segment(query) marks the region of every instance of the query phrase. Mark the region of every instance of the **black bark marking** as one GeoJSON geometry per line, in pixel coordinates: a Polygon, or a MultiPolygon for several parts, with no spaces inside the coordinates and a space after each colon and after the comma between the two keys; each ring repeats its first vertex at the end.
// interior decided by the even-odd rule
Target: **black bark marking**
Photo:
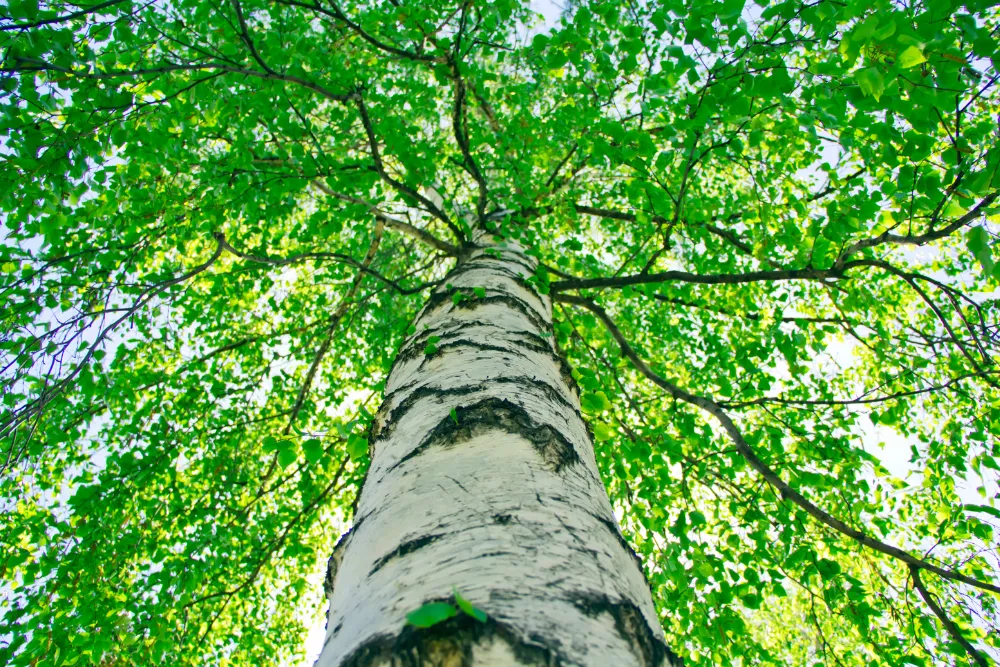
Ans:
{"type": "Polygon", "coordinates": [[[337,570],[342,560],[344,551],[350,538],[359,528],[362,524],[363,518],[355,521],[351,528],[340,537],[334,547],[328,562],[324,582],[324,590],[329,598],[333,594],[336,575],[337,570]]]}
{"type": "Polygon", "coordinates": [[[324,581],[324,591],[327,597],[331,598],[334,592],[334,588],[337,570],[339,566],[338,551],[335,549],[328,560],[324,581]]]}
{"type": "Polygon", "coordinates": [[[373,575],[388,563],[396,558],[402,557],[419,550],[441,538],[441,534],[427,535],[409,540],[403,542],[392,551],[376,560],[369,572],[369,576],[373,575]]]}
{"type": "Polygon", "coordinates": [[[551,322],[546,320],[532,305],[520,298],[506,292],[502,294],[489,294],[484,297],[472,299],[464,299],[454,306],[458,310],[474,310],[484,305],[498,303],[504,304],[523,315],[540,331],[552,331],[551,322]]]}
{"type": "Polygon", "coordinates": [[[517,256],[525,257],[524,253],[506,248],[503,249],[497,248],[504,256],[500,257],[484,252],[474,257],[470,257],[458,266],[463,266],[470,263],[484,261],[503,264],[512,263],[524,268],[528,275],[533,275],[536,267],[528,260],[522,261],[517,256]]]}
{"type": "MultiPolygon", "coordinates": [[[[526,638],[514,628],[489,616],[484,624],[460,612],[456,617],[428,628],[420,629],[407,625],[397,634],[384,633],[368,638],[340,663],[340,667],[368,667],[372,665],[387,665],[393,667],[443,667],[472,666],[473,646],[491,641],[500,641],[509,646],[519,664],[543,667],[570,665],[558,652],[558,640],[533,633],[526,638]]],[[[426,601],[452,602],[449,597],[426,601]]]]}
{"type": "MultiPolygon", "coordinates": [[[[532,323],[542,330],[551,329],[551,323],[536,310],[534,306],[524,299],[507,290],[492,287],[490,291],[503,293],[488,294],[483,297],[476,297],[472,287],[453,287],[453,289],[433,292],[416,318],[418,322],[443,305],[450,304],[457,308],[469,309],[475,306],[504,300],[510,303],[519,304],[515,307],[521,312],[532,319],[532,323]],[[464,295],[458,304],[454,304],[452,294],[456,289],[464,295]]],[[[544,302],[526,281],[507,278],[519,284],[535,296],[544,307],[544,302]]]]}
{"type": "Polygon", "coordinates": [[[459,337],[446,341],[442,340],[436,344],[439,353],[451,348],[460,347],[467,347],[479,350],[496,352],[502,354],[517,354],[519,357],[524,355],[516,348],[517,344],[512,342],[513,347],[506,347],[489,343],[485,343],[459,337]]]}
{"type": "Polygon", "coordinates": [[[579,456],[574,446],[556,428],[536,422],[523,407],[505,399],[490,397],[469,406],[455,408],[457,422],[450,414],[437,424],[418,445],[392,467],[394,469],[422,453],[433,445],[454,446],[479,434],[497,430],[522,436],[529,440],[548,466],[558,472],[568,465],[579,462],[579,456]]]}
{"type": "MultiPolygon", "coordinates": [[[[486,272],[502,274],[509,280],[535,296],[544,306],[544,299],[536,286],[524,276],[532,276],[534,272],[529,270],[527,274],[515,272],[504,266],[489,266],[476,263],[478,259],[465,264],[449,273],[449,278],[476,270],[486,272]]],[[[461,290],[463,294],[470,297],[474,296],[473,292],[471,288],[461,287],[455,287],[461,290]]],[[[503,290],[507,294],[511,294],[507,290],[503,290]]]]}
{"type": "MultiPolygon", "coordinates": [[[[446,320],[433,329],[428,329],[414,335],[403,344],[390,368],[389,377],[393,374],[399,364],[424,355],[424,349],[431,335],[443,337],[454,331],[460,331],[473,324],[496,327],[493,323],[480,320],[460,321],[450,327],[446,320]]],[[[526,317],[533,326],[540,330],[551,332],[551,324],[538,315],[537,311],[528,304],[514,296],[504,294],[502,295],[489,295],[483,298],[464,300],[454,307],[457,310],[474,310],[486,303],[504,303],[509,307],[526,317]]],[[[516,334],[539,339],[544,343],[544,338],[534,332],[522,330],[511,331],[495,327],[505,335],[516,334]]],[[[563,365],[565,361],[548,345],[544,345],[546,353],[560,360],[563,365]]],[[[437,346],[440,352],[441,345],[439,342],[437,346]]]]}
{"type": "Polygon", "coordinates": [[[447,304],[461,310],[473,310],[484,304],[503,303],[516,310],[530,320],[532,324],[542,331],[551,331],[551,322],[545,318],[529,303],[517,296],[505,291],[501,294],[488,294],[483,297],[464,298],[456,304],[453,303],[450,290],[431,294],[416,321],[422,320],[440,306],[447,304]]]}
{"type": "Polygon", "coordinates": [[[614,619],[617,632],[630,646],[643,667],[683,667],[683,661],[653,632],[639,608],[633,602],[626,600],[615,601],[603,594],[593,593],[582,593],[566,599],[589,617],[596,617],[603,613],[608,613],[614,619]]]}
{"type": "Polygon", "coordinates": [[[513,518],[511,514],[505,513],[499,513],[493,515],[493,521],[501,525],[507,525],[511,522],[513,518]]]}
{"type": "Polygon", "coordinates": [[[383,421],[384,426],[372,435],[373,448],[376,442],[385,440],[394,430],[400,419],[420,400],[432,396],[468,396],[487,391],[492,387],[498,385],[513,384],[532,387],[538,390],[552,401],[558,403],[577,413],[577,408],[557,389],[544,381],[524,376],[500,376],[477,383],[447,388],[437,388],[425,386],[414,389],[388,413],[383,421]]]}
{"type": "MultiPolygon", "coordinates": [[[[407,358],[419,357],[418,350],[422,351],[431,336],[435,335],[442,339],[457,334],[464,333],[473,328],[493,329],[500,332],[496,335],[509,339],[519,337],[530,339],[539,351],[544,351],[551,355],[555,355],[552,345],[541,335],[530,329],[511,329],[498,327],[495,322],[482,319],[457,319],[452,322],[446,321],[431,329],[425,331],[419,334],[414,334],[411,340],[402,347],[399,354],[407,358]]],[[[510,340],[514,344],[524,344],[514,340],[510,340]]]]}
{"type": "MultiPolygon", "coordinates": [[[[560,404],[572,411],[576,412],[577,409],[564,394],[550,384],[536,378],[520,375],[516,376],[511,376],[490,378],[488,382],[489,386],[504,385],[529,385],[539,390],[552,401],[560,404]]],[[[488,389],[487,383],[478,385],[477,390],[482,391],[488,389]]]]}
{"type": "MultiPolygon", "coordinates": [[[[372,442],[384,441],[395,429],[401,416],[411,409],[421,399],[431,396],[466,396],[482,389],[482,384],[477,384],[448,388],[420,387],[414,390],[388,413],[383,421],[384,425],[379,430],[373,434],[372,442]]],[[[381,407],[377,415],[383,412],[381,407]]]]}
{"type": "MultiPolygon", "coordinates": [[[[496,266],[483,262],[479,262],[480,258],[475,258],[464,263],[447,274],[449,279],[455,276],[478,270],[479,271],[501,273],[511,280],[517,282],[528,289],[537,293],[537,291],[531,284],[526,282],[524,272],[516,272],[505,266],[496,266]]],[[[534,271],[528,271],[527,275],[532,275],[534,271]]],[[[519,268],[524,265],[518,263],[519,268]]]]}
{"type": "MultiPolygon", "coordinates": [[[[436,333],[442,340],[435,344],[437,348],[436,354],[440,353],[447,347],[459,342],[463,343],[469,347],[477,347],[484,350],[492,350],[506,353],[519,348],[526,348],[549,357],[558,363],[561,377],[579,396],[579,387],[573,378],[570,366],[552,347],[543,336],[531,331],[523,330],[510,331],[499,329],[490,323],[486,323],[479,320],[467,321],[444,332],[440,326],[436,333]],[[480,343],[463,337],[451,338],[453,334],[466,334],[470,327],[494,327],[499,332],[493,338],[502,340],[514,347],[510,348],[502,348],[490,343],[480,343]]],[[[417,351],[421,347],[415,346],[401,353],[399,357],[412,358],[418,356],[417,351]]],[[[391,393],[398,392],[401,388],[391,393]]]]}
{"type": "Polygon", "coordinates": [[[442,334],[438,333],[438,329],[429,329],[415,334],[406,342],[403,345],[397,354],[390,368],[388,377],[391,377],[396,368],[400,363],[423,355],[423,351],[428,342],[429,338],[436,335],[441,336],[442,334]]]}

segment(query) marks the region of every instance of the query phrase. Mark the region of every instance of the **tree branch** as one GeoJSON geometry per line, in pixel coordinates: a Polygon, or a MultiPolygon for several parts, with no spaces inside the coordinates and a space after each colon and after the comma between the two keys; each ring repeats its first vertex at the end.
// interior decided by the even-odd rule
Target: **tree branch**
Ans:
{"type": "Polygon", "coordinates": [[[974,661],[981,667],[989,667],[986,659],[962,634],[957,626],[937,603],[920,578],[919,567],[911,565],[910,570],[914,585],[920,596],[941,622],[956,642],[960,644],[974,661]]]}
{"type": "Polygon", "coordinates": [[[791,501],[823,524],[867,547],[897,559],[911,566],[932,572],[943,578],[967,584],[980,589],[1000,594],[1000,586],[948,570],[916,557],[901,549],[880,541],[857,529],[852,527],[821,509],[781,479],[778,474],[761,460],[744,438],[740,430],[720,405],[709,399],[688,393],[657,374],[639,357],[605,310],[589,299],[561,294],[556,296],[555,300],[585,308],[595,314],[619,345],[623,353],[641,374],[675,398],[700,408],[711,415],[719,422],[748,464],[785,498],[791,501]]]}
{"type": "MultiPolygon", "coordinates": [[[[740,239],[737,235],[716,225],[711,220],[697,224],[716,236],[726,241],[748,256],[756,258],[753,248],[740,239]]],[[[634,222],[638,219],[634,214],[610,209],[602,209],[578,204],[574,204],[574,208],[578,213],[617,220],[634,222]]],[[[739,213],[734,213],[725,218],[725,222],[733,222],[738,220],[743,216],[739,213]]],[[[662,216],[656,215],[650,219],[660,224],[669,223],[668,219],[662,216]]],[[[772,260],[766,259],[763,262],[775,268],[781,266],[772,260]]]]}
{"type": "Polygon", "coordinates": [[[236,249],[227,241],[222,233],[218,232],[214,235],[222,249],[242,259],[253,262],[278,267],[311,260],[332,259],[356,268],[361,272],[374,277],[404,295],[416,294],[437,285],[440,281],[424,283],[412,288],[404,288],[395,281],[383,275],[365,264],[345,254],[333,252],[308,252],[281,259],[276,259],[248,254],[236,249]]]}
{"type": "Polygon", "coordinates": [[[370,202],[359,198],[334,191],[318,180],[312,181],[312,185],[325,194],[342,201],[366,206],[373,215],[387,226],[398,230],[409,236],[450,256],[458,257],[459,249],[453,245],[439,239],[432,234],[407,222],[391,216],[370,202]]]}
{"type": "Polygon", "coordinates": [[[0,27],[0,32],[29,29],[47,25],[69,21],[120,3],[125,0],[105,0],[107,1],[68,14],[48,19],[41,20],[31,23],[5,25],[0,27]]]}
{"type": "Polygon", "coordinates": [[[841,269],[822,269],[774,270],[749,272],[741,274],[697,274],[679,271],[671,271],[615,277],[592,278],[588,279],[580,278],[552,282],[550,287],[553,292],[572,290],[604,288],[619,288],[632,285],[669,282],[674,281],[701,284],[738,284],[767,281],[804,280],[823,280],[831,278],[845,278],[841,269]]]}
{"type": "Polygon", "coordinates": [[[267,72],[274,75],[279,76],[274,70],[267,65],[258,52],[250,36],[249,31],[239,0],[231,0],[239,23],[241,32],[240,36],[249,49],[254,60],[267,72]]]}
{"type": "Polygon", "coordinates": [[[167,288],[185,281],[208,269],[221,255],[224,249],[223,240],[216,238],[217,246],[208,260],[177,277],[149,286],[142,291],[130,307],[118,318],[101,330],[81,360],[68,375],[44,391],[36,398],[0,421],[0,437],[6,436],[10,430],[33,414],[37,414],[52,400],[67,387],[70,382],[84,369],[93,357],[100,344],[123,322],[137,312],[151,300],[167,288]]]}
{"type": "Polygon", "coordinates": [[[1,67],[0,72],[13,73],[44,71],[52,71],[80,78],[95,80],[107,80],[137,77],[152,74],[159,74],[182,71],[212,71],[241,74],[252,77],[268,80],[278,80],[297,84],[314,91],[333,101],[346,102],[359,99],[359,93],[337,94],[316,83],[291,75],[260,71],[232,66],[220,63],[180,64],[172,63],[153,67],[130,70],[114,70],[100,73],[94,72],[86,72],[58,66],[41,60],[14,56],[14,63],[25,63],[28,67],[1,67]]]}
{"type": "Polygon", "coordinates": [[[735,409],[770,403],[785,405],[819,406],[875,404],[897,399],[924,394],[948,388],[970,378],[982,377],[985,373],[992,375],[1000,373],[1000,371],[983,371],[985,372],[966,373],[937,385],[933,385],[920,389],[902,391],[884,396],[869,398],[865,397],[869,392],[853,399],[809,400],[786,399],[779,396],[769,397],[762,397],[747,401],[718,401],[719,406],[735,409]]]}
{"type": "Polygon", "coordinates": [[[998,197],[998,193],[994,193],[985,197],[974,207],[965,214],[950,224],[938,230],[918,235],[897,235],[886,232],[876,237],[859,240],[847,248],[837,259],[834,266],[842,266],[852,255],[861,250],[884,244],[903,245],[915,245],[919,246],[948,236],[970,223],[974,219],[983,214],[984,209],[990,206],[998,197]]]}
{"type": "Polygon", "coordinates": [[[453,127],[456,140],[462,154],[465,166],[477,184],[478,194],[476,207],[477,219],[481,221],[485,215],[488,195],[488,185],[472,154],[465,124],[465,111],[466,89],[465,83],[458,69],[457,64],[453,63],[452,68],[453,77],[455,82],[455,98],[453,108],[453,127]]]}
{"type": "Polygon", "coordinates": [[[440,208],[429,199],[410,187],[395,179],[386,170],[380,152],[373,125],[364,102],[360,95],[356,95],[353,99],[361,117],[377,172],[381,178],[402,194],[419,202],[425,206],[427,211],[446,224],[460,242],[466,241],[463,233],[440,208]]]}
{"type": "Polygon", "coordinates": [[[296,0],[272,0],[278,4],[281,4],[309,9],[330,17],[342,23],[366,42],[387,53],[411,60],[435,64],[444,64],[448,62],[448,58],[443,56],[429,56],[394,47],[381,41],[366,31],[358,24],[350,20],[335,2],[331,2],[334,11],[328,10],[317,3],[313,4],[296,0]]]}

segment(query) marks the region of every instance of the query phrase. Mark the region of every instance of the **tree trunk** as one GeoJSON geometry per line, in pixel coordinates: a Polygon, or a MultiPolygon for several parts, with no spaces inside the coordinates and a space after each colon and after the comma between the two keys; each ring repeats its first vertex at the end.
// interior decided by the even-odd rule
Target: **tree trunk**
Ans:
{"type": "Polygon", "coordinates": [[[438,288],[414,321],[418,332],[406,339],[387,381],[384,400],[372,428],[372,460],[358,504],[355,525],[335,546],[326,582],[330,606],[325,644],[316,667],[387,665],[525,665],[666,666],[679,664],[666,646],[640,562],[621,535],[596,466],[591,436],[580,412],[578,391],[551,337],[551,301],[523,280],[534,273],[535,260],[513,244],[496,243],[482,232],[445,280],[464,295],[459,304],[453,302],[454,289],[438,288]],[[426,629],[406,624],[406,615],[431,601],[452,602],[455,589],[489,616],[483,623],[463,613],[426,629]],[[477,296],[472,288],[483,288],[486,296],[477,296]]]}

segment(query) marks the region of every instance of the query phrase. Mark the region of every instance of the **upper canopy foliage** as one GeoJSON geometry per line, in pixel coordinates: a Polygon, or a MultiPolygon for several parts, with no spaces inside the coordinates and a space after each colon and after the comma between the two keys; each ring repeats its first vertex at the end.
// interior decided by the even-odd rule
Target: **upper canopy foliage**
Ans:
{"type": "Polygon", "coordinates": [[[998,12],[987,0],[790,0],[757,5],[738,0],[628,0],[572,2],[547,26],[518,1],[111,0],[88,6],[59,1],[14,0],[1,10],[3,216],[0,450],[0,664],[295,664],[321,605],[318,578],[368,464],[365,431],[394,354],[427,290],[444,276],[477,218],[532,249],[543,264],[532,281],[557,299],[555,333],[584,391],[603,474],[628,536],[642,557],[668,636],[689,665],[983,665],[998,654],[1000,404],[992,219],[997,215],[998,12]],[[905,444],[891,473],[873,444],[880,438],[905,444]],[[962,479],[983,498],[958,496],[962,479]]]}

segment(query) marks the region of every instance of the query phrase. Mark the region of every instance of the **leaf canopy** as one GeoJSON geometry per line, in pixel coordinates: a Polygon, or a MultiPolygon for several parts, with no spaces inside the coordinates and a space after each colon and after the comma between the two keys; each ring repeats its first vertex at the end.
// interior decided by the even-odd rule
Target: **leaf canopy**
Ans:
{"type": "MultiPolygon", "coordinates": [[[[983,665],[1000,655],[997,473],[1000,463],[997,351],[998,9],[985,0],[839,1],[579,0],[560,8],[512,1],[112,0],[85,6],[57,0],[15,0],[0,11],[0,205],[5,239],[0,248],[2,407],[0,414],[0,663],[11,665],[298,664],[307,630],[322,611],[320,579],[337,531],[348,519],[368,462],[367,432],[394,355],[430,288],[440,284],[477,220],[529,248],[541,263],[531,282],[556,300],[554,336],[574,369],[609,494],[645,567],[667,635],[688,665],[983,665]]],[[[486,295],[447,289],[457,301],[486,295]]]]}

